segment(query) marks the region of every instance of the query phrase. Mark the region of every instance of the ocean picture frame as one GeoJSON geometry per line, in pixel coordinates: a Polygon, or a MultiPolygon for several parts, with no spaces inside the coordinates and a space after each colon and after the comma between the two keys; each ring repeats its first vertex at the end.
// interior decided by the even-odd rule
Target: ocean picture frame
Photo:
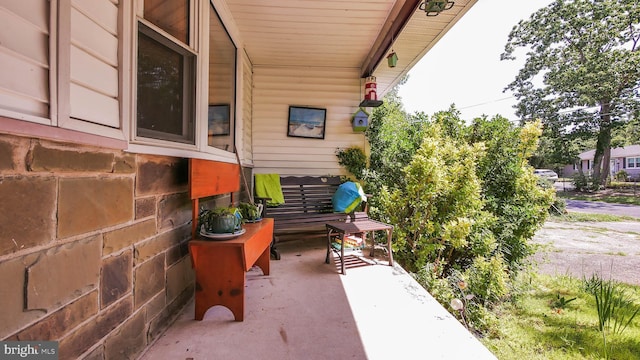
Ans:
{"type": "Polygon", "coordinates": [[[296,137],[320,139],[324,139],[325,135],[326,117],[326,109],[300,106],[289,106],[289,112],[287,136],[292,137],[296,137]]]}

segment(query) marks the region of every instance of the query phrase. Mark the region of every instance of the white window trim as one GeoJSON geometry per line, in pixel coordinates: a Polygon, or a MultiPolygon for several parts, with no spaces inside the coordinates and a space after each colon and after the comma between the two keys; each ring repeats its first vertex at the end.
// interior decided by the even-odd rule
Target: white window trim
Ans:
{"type": "Polygon", "coordinates": [[[191,15],[194,20],[190,25],[194,40],[189,50],[196,55],[195,108],[195,145],[140,137],[135,136],[137,105],[133,100],[137,87],[137,45],[138,23],[141,22],[165,36],[172,36],[143,19],[144,8],[143,0],[139,0],[134,4],[135,14],[131,18],[130,25],[132,29],[129,50],[130,54],[131,74],[130,85],[126,97],[131,100],[127,110],[130,121],[127,122],[129,139],[128,152],[158,155],[187,157],[229,162],[237,162],[234,152],[225,151],[208,145],[207,137],[208,97],[208,66],[209,36],[203,32],[209,29],[209,10],[211,5],[216,10],[236,47],[236,92],[235,97],[236,123],[235,140],[236,148],[240,153],[242,128],[241,103],[238,99],[241,93],[239,89],[241,78],[242,59],[237,39],[238,30],[233,25],[229,26],[225,20],[230,18],[230,14],[225,6],[214,6],[215,0],[191,0],[191,15]]]}

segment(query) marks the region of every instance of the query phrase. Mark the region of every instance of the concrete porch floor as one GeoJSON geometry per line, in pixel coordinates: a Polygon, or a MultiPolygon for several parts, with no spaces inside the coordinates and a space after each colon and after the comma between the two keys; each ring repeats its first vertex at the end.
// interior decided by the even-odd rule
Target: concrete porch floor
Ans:
{"type": "Polygon", "coordinates": [[[247,273],[244,322],[235,322],[230,311],[221,305],[210,308],[202,321],[194,321],[194,301],[187,306],[173,325],[142,355],[140,359],[226,359],[386,359],[496,359],[489,351],[399,266],[390,267],[376,252],[376,258],[351,256],[345,275],[339,275],[339,259],[334,256],[330,265],[324,262],[326,252],[325,239],[317,238],[278,244],[283,258],[279,261],[271,261],[271,274],[264,277],[259,269],[253,269],[247,273]]]}

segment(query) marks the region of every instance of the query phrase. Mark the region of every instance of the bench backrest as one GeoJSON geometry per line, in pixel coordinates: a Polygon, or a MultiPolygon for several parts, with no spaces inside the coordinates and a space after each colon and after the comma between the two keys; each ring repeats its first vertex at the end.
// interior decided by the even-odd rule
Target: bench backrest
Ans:
{"type": "Polygon", "coordinates": [[[307,214],[329,213],[333,213],[333,207],[331,199],[336,190],[341,183],[340,176],[330,176],[320,177],[306,176],[300,177],[290,176],[280,177],[281,186],[285,201],[285,203],[277,207],[268,208],[267,212],[269,217],[281,218],[282,217],[303,217],[307,214]]]}
{"type": "Polygon", "coordinates": [[[240,190],[240,166],[236,164],[206,160],[198,159],[189,159],[189,195],[192,202],[192,238],[195,238],[199,208],[199,199],[212,196],[230,193],[231,194],[240,190]]]}
{"type": "Polygon", "coordinates": [[[238,164],[227,163],[200,159],[189,159],[189,192],[191,200],[217,195],[236,192],[240,190],[240,168],[238,164]]]}

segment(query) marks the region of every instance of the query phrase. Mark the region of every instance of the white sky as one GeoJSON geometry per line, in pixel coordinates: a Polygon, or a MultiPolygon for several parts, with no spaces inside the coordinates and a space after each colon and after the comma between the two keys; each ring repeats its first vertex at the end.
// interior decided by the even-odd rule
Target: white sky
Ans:
{"type": "Polygon", "coordinates": [[[441,110],[446,110],[453,102],[462,114],[462,118],[468,121],[484,114],[491,116],[499,114],[511,120],[517,120],[512,107],[516,102],[511,93],[501,91],[513,80],[524,62],[524,54],[520,55],[515,61],[500,61],[500,55],[503,51],[510,31],[521,19],[528,19],[531,14],[540,8],[547,6],[553,0],[479,0],[453,27],[414,67],[409,73],[409,81],[398,90],[406,111],[410,113],[422,111],[429,115],[441,110]]]}

